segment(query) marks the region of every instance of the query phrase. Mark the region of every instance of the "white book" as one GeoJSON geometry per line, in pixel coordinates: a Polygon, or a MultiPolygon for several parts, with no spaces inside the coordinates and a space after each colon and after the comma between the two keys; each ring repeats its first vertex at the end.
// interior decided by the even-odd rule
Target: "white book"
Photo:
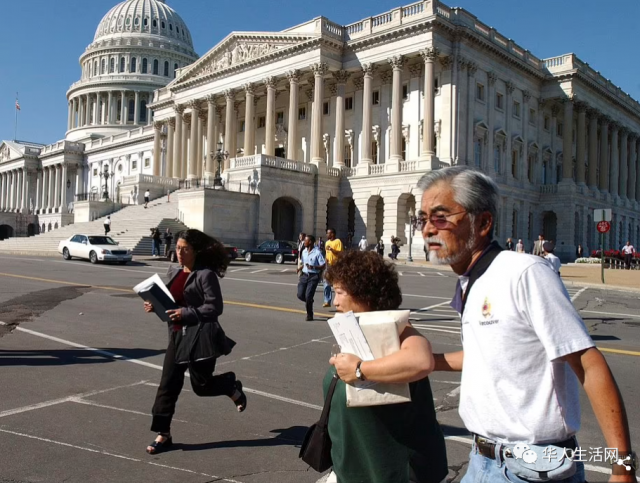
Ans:
{"type": "Polygon", "coordinates": [[[175,300],[168,288],[157,273],[152,276],[136,285],[133,289],[136,293],[144,292],[148,291],[152,288],[154,284],[161,288],[170,299],[175,303],[175,300]]]}

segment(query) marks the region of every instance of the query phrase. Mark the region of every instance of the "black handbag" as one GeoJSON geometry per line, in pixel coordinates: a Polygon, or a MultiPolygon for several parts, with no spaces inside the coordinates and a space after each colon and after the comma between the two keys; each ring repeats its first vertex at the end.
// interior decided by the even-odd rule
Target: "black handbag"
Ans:
{"type": "Polygon", "coordinates": [[[331,403],[338,379],[338,375],[335,374],[331,382],[319,421],[311,426],[308,430],[301,446],[299,457],[312,468],[319,472],[323,472],[332,467],[331,450],[332,445],[328,430],[328,423],[331,403]]]}

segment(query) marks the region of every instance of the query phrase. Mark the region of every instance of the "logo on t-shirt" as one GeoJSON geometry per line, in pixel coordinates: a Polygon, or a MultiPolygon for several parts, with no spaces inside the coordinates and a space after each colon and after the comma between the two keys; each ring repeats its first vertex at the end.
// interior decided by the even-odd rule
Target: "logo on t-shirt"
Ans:
{"type": "Polygon", "coordinates": [[[482,315],[486,318],[490,318],[492,314],[491,311],[491,305],[488,299],[489,298],[485,298],[484,303],[482,307],[482,315]]]}

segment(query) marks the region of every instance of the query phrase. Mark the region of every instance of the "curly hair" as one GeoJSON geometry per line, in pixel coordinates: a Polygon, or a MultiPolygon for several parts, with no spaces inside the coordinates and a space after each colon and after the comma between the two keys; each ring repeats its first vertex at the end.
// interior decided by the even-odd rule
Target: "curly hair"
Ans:
{"type": "Polygon", "coordinates": [[[224,277],[230,261],[224,246],[222,242],[196,229],[189,229],[178,233],[178,239],[183,239],[192,247],[196,255],[195,262],[195,266],[208,268],[217,273],[220,278],[224,277]]]}
{"type": "Polygon", "coordinates": [[[398,275],[393,265],[382,259],[377,253],[369,251],[365,252],[349,250],[339,253],[335,262],[329,268],[326,275],[328,282],[332,285],[338,285],[359,303],[367,307],[371,311],[394,310],[402,304],[402,295],[398,280],[398,275]]]}

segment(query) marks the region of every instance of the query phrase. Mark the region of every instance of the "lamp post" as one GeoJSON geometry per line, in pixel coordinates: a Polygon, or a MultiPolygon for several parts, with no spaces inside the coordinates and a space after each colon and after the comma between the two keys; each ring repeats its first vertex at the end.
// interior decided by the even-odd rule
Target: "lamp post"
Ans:
{"type": "Polygon", "coordinates": [[[219,141],[217,144],[217,151],[210,153],[215,159],[217,163],[216,173],[214,179],[214,187],[222,187],[221,168],[221,163],[228,158],[229,154],[228,152],[222,152],[223,147],[223,143],[219,141]]]}
{"type": "Polygon", "coordinates": [[[115,173],[109,171],[109,166],[105,164],[104,166],[104,170],[101,172],[99,174],[100,179],[104,179],[104,183],[103,200],[109,200],[108,180],[113,177],[115,173]]]}
{"type": "Polygon", "coordinates": [[[407,262],[413,262],[412,253],[412,239],[414,227],[415,218],[414,217],[414,211],[413,207],[411,207],[408,212],[409,218],[409,251],[407,259],[407,262]]]}

